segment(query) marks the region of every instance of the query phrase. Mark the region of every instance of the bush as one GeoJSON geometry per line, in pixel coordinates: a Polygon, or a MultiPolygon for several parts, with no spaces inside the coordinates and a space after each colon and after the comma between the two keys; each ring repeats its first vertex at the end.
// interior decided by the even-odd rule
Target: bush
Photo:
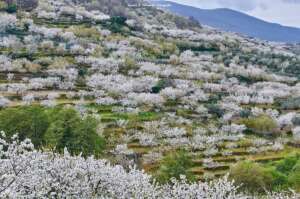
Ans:
{"type": "Polygon", "coordinates": [[[241,185],[241,188],[252,193],[257,192],[263,192],[266,190],[270,190],[272,189],[272,185],[274,181],[274,170],[268,170],[259,165],[259,164],[248,161],[246,161],[238,163],[231,168],[230,173],[230,178],[234,179],[236,184],[241,185]]]}
{"type": "Polygon", "coordinates": [[[241,110],[239,114],[240,117],[243,118],[247,118],[251,115],[251,111],[249,110],[241,110]]]}
{"type": "Polygon", "coordinates": [[[281,191],[283,189],[287,189],[288,187],[288,183],[287,185],[288,180],[287,176],[278,171],[277,171],[275,167],[266,167],[264,171],[272,176],[272,181],[270,185],[271,185],[270,190],[275,191],[281,191]]]}
{"type": "Polygon", "coordinates": [[[176,45],[177,44],[175,44],[171,42],[165,42],[161,41],[158,43],[161,43],[161,47],[164,55],[169,56],[176,53],[177,51],[178,53],[178,49],[176,45]]]}
{"type": "Polygon", "coordinates": [[[300,127],[298,126],[292,129],[293,136],[293,139],[296,144],[300,143],[300,127]]]}
{"type": "Polygon", "coordinates": [[[192,161],[190,157],[188,156],[187,152],[182,150],[183,151],[175,152],[165,157],[162,161],[159,169],[156,176],[158,181],[162,183],[166,183],[167,182],[172,178],[180,179],[180,175],[185,175],[187,179],[191,181],[193,180],[193,176],[191,172],[189,170],[192,166],[192,161]]]}
{"type": "Polygon", "coordinates": [[[281,107],[282,109],[291,110],[300,108],[300,97],[295,97],[297,98],[293,98],[287,99],[281,102],[281,107]]]}
{"type": "Polygon", "coordinates": [[[225,112],[225,111],[216,104],[210,104],[206,105],[207,110],[208,108],[208,113],[211,114],[215,115],[219,118],[223,116],[225,112]]]}
{"type": "Polygon", "coordinates": [[[156,93],[156,94],[160,92],[162,89],[166,88],[167,84],[168,83],[164,80],[159,80],[155,86],[153,87],[152,88],[152,93],[156,93]]]}
{"type": "Polygon", "coordinates": [[[17,9],[17,5],[15,4],[11,4],[7,6],[6,11],[9,13],[16,13],[17,9]]]}
{"type": "Polygon", "coordinates": [[[7,4],[5,2],[1,1],[0,2],[0,10],[2,11],[6,10],[7,6],[7,4]]]}
{"type": "Polygon", "coordinates": [[[123,65],[125,70],[128,71],[133,70],[131,69],[135,69],[137,68],[137,64],[135,60],[134,59],[129,57],[125,57],[124,65],[123,65]]]}
{"type": "Polygon", "coordinates": [[[76,26],[72,26],[67,30],[72,32],[78,37],[82,37],[91,38],[96,40],[100,39],[101,35],[100,37],[99,32],[95,27],[76,26]]]}
{"type": "Polygon", "coordinates": [[[282,160],[279,161],[276,165],[276,169],[284,174],[288,175],[292,170],[300,159],[300,155],[298,154],[294,154],[296,155],[292,155],[287,157],[282,160]]]}
{"type": "Polygon", "coordinates": [[[300,190],[300,161],[298,160],[297,164],[294,166],[288,177],[288,181],[290,186],[294,189],[299,192],[300,190]]]}
{"type": "Polygon", "coordinates": [[[266,134],[275,134],[276,132],[277,124],[271,117],[264,115],[262,115],[257,117],[248,119],[242,119],[242,123],[246,125],[247,127],[248,128],[252,130],[257,133],[266,134]]]}
{"type": "Polygon", "coordinates": [[[300,116],[298,113],[292,120],[293,125],[296,126],[300,126],[300,116]]]}
{"type": "Polygon", "coordinates": [[[191,42],[185,41],[179,41],[181,42],[177,42],[176,44],[180,52],[183,52],[187,50],[196,51],[200,52],[207,51],[212,52],[219,51],[219,47],[216,44],[212,43],[198,43],[196,44],[191,42]]]}
{"type": "Polygon", "coordinates": [[[114,33],[122,33],[124,29],[122,28],[126,27],[126,20],[128,20],[124,17],[120,16],[114,16],[109,20],[109,24],[107,25],[110,31],[114,33]]]}
{"type": "Polygon", "coordinates": [[[247,161],[239,163],[233,166],[230,171],[230,177],[235,180],[236,184],[242,184],[242,189],[253,193],[258,191],[260,192],[269,191],[277,191],[286,190],[290,188],[300,191],[300,154],[295,154],[285,158],[282,160],[265,165],[251,162],[247,161]]]}

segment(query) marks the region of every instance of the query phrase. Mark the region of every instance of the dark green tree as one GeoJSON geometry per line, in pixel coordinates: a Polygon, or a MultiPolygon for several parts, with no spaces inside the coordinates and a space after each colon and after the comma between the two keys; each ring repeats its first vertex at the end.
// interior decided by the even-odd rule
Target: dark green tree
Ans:
{"type": "Polygon", "coordinates": [[[105,147],[105,142],[103,138],[96,134],[96,129],[98,121],[92,117],[88,117],[83,120],[75,109],[63,109],[54,116],[53,121],[50,126],[45,136],[46,143],[48,147],[55,149],[62,153],[65,147],[73,154],[78,154],[82,152],[83,156],[94,155],[99,155],[105,147]]]}
{"type": "Polygon", "coordinates": [[[33,106],[31,107],[15,108],[11,108],[5,109],[0,112],[0,130],[2,130],[6,133],[8,137],[10,137],[15,134],[18,134],[19,138],[22,140],[26,138],[30,138],[36,147],[40,147],[44,142],[43,138],[48,128],[49,124],[49,120],[47,115],[44,111],[44,108],[37,106],[33,106]]]}

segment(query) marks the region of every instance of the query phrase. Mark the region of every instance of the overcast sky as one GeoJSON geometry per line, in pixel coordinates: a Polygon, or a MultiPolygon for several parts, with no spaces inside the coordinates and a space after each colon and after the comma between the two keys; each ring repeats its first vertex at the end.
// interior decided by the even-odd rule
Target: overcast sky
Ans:
{"type": "Polygon", "coordinates": [[[300,27],[300,0],[169,0],[171,1],[201,8],[209,8],[207,9],[216,8],[229,8],[241,11],[254,16],[270,22],[280,23],[280,24],[288,26],[300,27]]]}

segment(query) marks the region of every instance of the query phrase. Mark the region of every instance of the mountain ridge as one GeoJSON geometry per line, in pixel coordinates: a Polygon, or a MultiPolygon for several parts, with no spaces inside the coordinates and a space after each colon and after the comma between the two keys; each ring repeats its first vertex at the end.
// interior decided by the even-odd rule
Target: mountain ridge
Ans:
{"type": "Polygon", "coordinates": [[[225,31],[234,32],[257,38],[264,40],[277,42],[298,43],[300,42],[300,29],[295,27],[286,26],[276,23],[271,23],[238,11],[226,8],[210,9],[204,9],[198,8],[191,6],[180,4],[169,1],[158,1],[158,3],[166,3],[171,6],[165,8],[174,13],[188,17],[192,17],[201,23],[201,24],[206,25],[225,31]]]}

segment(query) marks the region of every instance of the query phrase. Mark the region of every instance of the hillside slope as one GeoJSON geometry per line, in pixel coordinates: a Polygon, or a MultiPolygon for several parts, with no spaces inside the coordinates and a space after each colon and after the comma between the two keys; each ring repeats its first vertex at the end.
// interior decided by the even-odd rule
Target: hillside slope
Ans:
{"type": "Polygon", "coordinates": [[[155,176],[159,175],[159,171],[164,171],[163,161],[175,152],[184,148],[190,162],[184,172],[202,180],[220,177],[227,173],[232,165],[243,160],[251,160],[255,162],[274,162],[282,159],[290,153],[299,151],[298,145],[300,141],[300,83],[300,58],[287,45],[247,38],[237,34],[198,26],[193,21],[147,6],[130,7],[119,3],[112,12],[113,1],[100,9],[102,3],[109,0],[97,0],[85,3],[66,0],[40,0],[38,7],[31,11],[18,10],[14,13],[9,13],[4,5],[0,12],[0,130],[6,131],[8,136],[22,132],[22,138],[29,137],[39,147],[61,152],[67,147],[74,154],[85,150],[83,154],[107,157],[112,162],[128,168],[133,162],[140,168],[155,176]],[[95,138],[100,138],[108,144],[100,148],[95,138]],[[37,115],[42,115],[46,125],[39,121],[37,115]],[[39,129],[38,135],[31,133],[32,129],[39,129]],[[38,107],[32,114],[30,107],[38,107]]]}

